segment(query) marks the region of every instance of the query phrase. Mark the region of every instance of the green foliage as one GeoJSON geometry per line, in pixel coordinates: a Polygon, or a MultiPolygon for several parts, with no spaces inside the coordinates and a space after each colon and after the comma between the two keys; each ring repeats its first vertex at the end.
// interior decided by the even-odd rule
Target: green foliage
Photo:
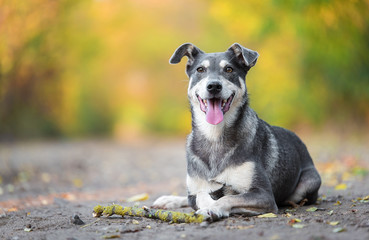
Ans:
{"type": "Polygon", "coordinates": [[[207,52],[225,50],[235,41],[261,53],[258,63],[249,73],[247,83],[251,97],[251,104],[262,117],[274,124],[292,127],[301,123],[316,126],[333,120],[339,124],[354,122],[364,126],[369,123],[369,44],[369,16],[369,2],[364,0],[348,1],[319,0],[313,1],[220,1],[151,1],[110,1],[70,0],[50,1],[44,0],[12,1],[0,1],[1,28],[0,51],[0,137],[78,136],[107,134],[119,137],[145,132],[186,133],[190,128],[187,98],[187,81],[184,72],[185,60],[178,66],[169,66],[167,61],[177,46],[185,42],[192,42],[207,52]]]}

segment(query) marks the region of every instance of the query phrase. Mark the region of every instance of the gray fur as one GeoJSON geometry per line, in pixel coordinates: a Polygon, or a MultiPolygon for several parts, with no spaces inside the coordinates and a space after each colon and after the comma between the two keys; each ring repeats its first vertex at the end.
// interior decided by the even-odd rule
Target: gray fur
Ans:
{"type": "Polygon", "coordinates": [[[283,205],[290,201],[297,203],[306,198],[310,204],[316,201],[321,179],[303,142],[291,131],[278,127],[272,126],[258,118],[257,114],[249,107],[249,100],[245,80],[247,73],[256,63],[259,54],[236,43],[231,46],[226,52],[218,53],[205,53],[192,44],[188,43],[179,47],[173,55],[170,62],[178,63],[183,56],[187,56],[189,60],[185,71],[191,80],[188,92],[192,116],[192,131],[187,140],[187,168],[189,189],[188,196],[189,204],[200,213],[212,218],[226,217],[233,213],[258,214],[277,211],[277,205],[283,205]],[[213,125],[205,121],[205,112],[200,110],[200,100],[205,99],[220,98],[226,100],[233,91],[234,96],[229,110],[224,113],[224,119],[221,123],[213,125]],[[218,81],[223,87],[220,93],[215,94],[208,92],[204,88],[209,81],[218,81]],[[203,193],[209,194],[211,198],[203,197],[205,202],[200,205],[209,207],[198,209],[196,195],[207,196],[203,193]],[[232,71],[228,71],[231,66],[232,71]]]}

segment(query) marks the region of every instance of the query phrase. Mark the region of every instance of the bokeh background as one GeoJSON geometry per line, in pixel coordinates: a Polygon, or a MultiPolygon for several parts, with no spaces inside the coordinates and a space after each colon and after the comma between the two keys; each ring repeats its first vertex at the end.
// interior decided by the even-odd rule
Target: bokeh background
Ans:
{"type": "Polygon", "coordinates": [[[225,51],[232,43],[237,42],[260,53],[257,65],[249,72],[247,83],[251,97],[251,104],[261,117],[270,123],[294,129],[301,128],[320,130],[328,126],[333,126],[340,131],[344,129],[368,130],[369,119],[369,0],[303,0],[299,1],[287,0],[235,0],[231,1],[215,0],[78,0],[30,0],[24,1],[0,0],[0,139],[73,138],[97,136],[130,139],[144,135],[186,135],[190,130],[190,115],[186,96],[188,80],[184,72],[185,61],[175,66],[169,66],[168,60],[176,48],[184,42],[192,42],[206,52],[225,51]]]}

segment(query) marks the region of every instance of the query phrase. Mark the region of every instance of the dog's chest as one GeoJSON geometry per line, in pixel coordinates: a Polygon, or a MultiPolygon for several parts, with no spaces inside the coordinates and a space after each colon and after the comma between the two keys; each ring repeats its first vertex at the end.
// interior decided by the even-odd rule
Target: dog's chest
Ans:
{"type": "Polygon", "coordinates": [[[246,162],[238,166],[227,167],[227,168],[214,178],[209,178],[210,182],[215,183],[221,184],[227,186],[229,186],[234,190],[240,193],[248,191],[248,190],[252,184],[253,178],[254,178],[255,170],[254,162],[246,162]]]}
{"type": "Polygon", "coordinates": [[[201,189],[204,185],[208,192],[213,192],[220,189],[224,186],[240,193],[248,190],[252,184],[253,179],[255,175],[255,163],[246,159],[247,157],[239,153],[239,145],[232,141],[220,141],[215,143],[204,140],[200,141],[192,136],[190,136],[189,152],[188,159],[191,163],[191,175],[199,176],[201,180],[201,189]],[[228,147],[225,143],[229,143],[228,147]]]}
{"type": "MultiPolygon", "coordinates": [[[[189,190],[194,193],[200,192],[204,191],[210,193],[215,192],[222,189],[227,189],[230,195],[232,192],[243,193],[248,191],[252,185],[255,174],[255,166],[254,162],[249,161],[237,166],[226,167],[222,172],[213,177],[202,178],[198,176],[196,177],[188,177],[187,185],[189,190]]],[[[228,195],[226,192],[224,195],[228,195]]]]}

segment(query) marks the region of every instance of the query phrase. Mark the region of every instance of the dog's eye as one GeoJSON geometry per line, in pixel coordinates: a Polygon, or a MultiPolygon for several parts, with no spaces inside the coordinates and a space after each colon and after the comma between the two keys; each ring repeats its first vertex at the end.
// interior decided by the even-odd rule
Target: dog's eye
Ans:
{"type": "Polygon", "coordinates": [[[233,72],[233,68],[232,67],[228,67],[224,70],[228,73],[229,73],[233,72]]]}
{"type": "Polygon", "coordinates": [[[198,69],[197,67],[197,72],[201,73],[205,72],[205,69],[203,67],[199,67],[198,69]]]}

